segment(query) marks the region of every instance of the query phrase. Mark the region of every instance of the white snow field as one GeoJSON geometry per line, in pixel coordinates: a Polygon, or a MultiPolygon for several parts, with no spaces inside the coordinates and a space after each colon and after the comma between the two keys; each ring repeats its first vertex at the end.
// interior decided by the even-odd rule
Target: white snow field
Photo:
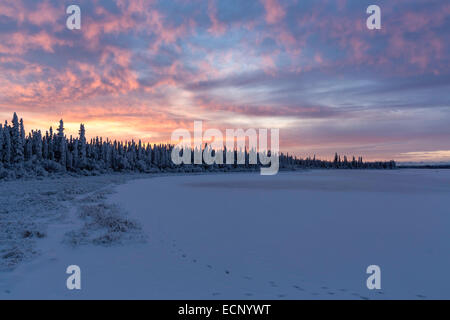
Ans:
{"type": "MultiPolygon", "coordinates": [[[[0,271],[0,299],[32,298],[49,299],[373,299],[450,299],[450,170],[405,170],[386,171],[319,170],[283,173],[273,176],[245,173],[187,176],[152,177],[132,180],[114,187],[115,192],[109,194],[97,185],[97,191],[77,196],[63,207],[65,214],[46,223],[45,237],[34,240],[37,254],[8,270],[0,271]],[[67,290],[65,269],[70,265],[78,265],[81,269],[81,290],[67,290]],[[381,269],[381,290],[369,290],[366,285],[366,267],[377,264],[381,269]]],[[[23,206],[21,214],[26,217],[34,213],[23,206]]],[[[113,183],[106,178],[102,178],[105,188],[113,183]]],[[[82,184],[83,179],[73,179],[73,185],[82,184]]]]}

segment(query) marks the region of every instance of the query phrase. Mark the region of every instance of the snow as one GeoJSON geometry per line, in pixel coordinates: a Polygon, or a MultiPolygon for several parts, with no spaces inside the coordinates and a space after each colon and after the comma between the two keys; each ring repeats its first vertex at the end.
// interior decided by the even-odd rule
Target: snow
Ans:
{"type": "Polygon", "coordinates": [[[38,231],[45,233],[45,237],[14,238],[17,243],[35,252],[9,270],[0,270],[0,299],[30,298],[55,299],[99,298],[106,299],[390,299],[450,299],[450,212],[448,206],[450,191],[450,170],[317,170],[283,173],[271,177],[245,173],[186,176],[175,175],[162,177],[112,176],[58,179],[68,191],[45,194],[53,181],[43,181],[9,182],[8,188],[15,192],[9,197],[2,184],[2,200],[21,204],[8,216],[21,217],[34,228],[27,227],[31,232],[38,231]],[[66,287],[66,267],[73,264],[79,265],[82,273],[82,290],[69,291],[66,287]],[[370,265],[380,265],[382,290],[368,290],[366,286],[366,268],[370,265]],[[116,230],[110,227],[129,223],[130,227],[106,243],[95,240],[116,230]],[[82,241],[67,241],[75,232],[82,241]],[[39,200],[25,200],[39,195],[39,200]]]}
{"type": "Polygon", "coordinates": [[[0,258],[0,270],[10,270],[23,261],[27,261],[40,253],[36,246],[37,239],[46,238],[48,225],[54,223],[58,224],[64,221],[70,208],[78,207],[80,198],[83,200],[83,204],[101,202],[110,191],[112,184],[126,181],[137,175],[121,175],[117,174],[108,176],[75,178],[67,176],[62,176],[37,180],[21,180],[4,182],[0,183],[0,258]]]}
{"type": "Polygon", "coordinates": [[[410,166],[448,166],[450,165],[450,161],[421,161],[417,162],[397,162],[397,164],[399,167],[410,166]]]}

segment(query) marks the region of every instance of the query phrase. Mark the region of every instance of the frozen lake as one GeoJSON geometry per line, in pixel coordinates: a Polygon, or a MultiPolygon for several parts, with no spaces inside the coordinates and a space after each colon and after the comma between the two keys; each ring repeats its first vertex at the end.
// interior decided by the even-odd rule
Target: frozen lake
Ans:
{"type": "Polygon", "coordinates": [[[55,225],[49,229],[49,237],[43,241],[43,255],[11,272],[0,273],[0,298],[130,298],[175,299],[383,299],[395,298],[414,299],[450,298],[450,208],[450,170],[338,171],[317,170],[313,171],[282,173],[276,176],[261,176],[257,174],[227,174],[192,176],[173,176],[134,180],[118,186],[106,201],[119,205],[141,224],[148,242],[109,247],[91,245],[73,248],[61,243],[59,228],[68,227],[55,225]],[[65,268],[71,264],[80,265],[82,272],[82,291],[68,291],[65,286],[65,268]],[[368,290],[366,286],[366,267],[377,264],[381,269],[381,290],[368,290]]]}

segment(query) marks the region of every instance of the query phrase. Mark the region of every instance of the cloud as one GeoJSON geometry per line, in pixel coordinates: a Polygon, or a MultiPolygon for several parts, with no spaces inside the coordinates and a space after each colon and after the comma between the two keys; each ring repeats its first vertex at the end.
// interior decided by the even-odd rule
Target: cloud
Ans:
{"type": "Polygon", "coordinates": [[[211,26],[208,30],[208,31],[217,36],[223,35],[226,31],[226,27],[225,24],[221,23],[218,18],[217,15],[217,8],[213,0],[209,0],[208,3],[208,15],[211,21],[211,26]]]}
{"type": "Polygon", "coordinates": [[[10,34],[0,34],[0,53],[4,54],[13,55],[22,55],[26,53],[31,50],[42,50],[48,52],[53,53],[56,46],[70,45],[67,41],[57,38],[44,31],[33,34],[28,34],[24,32],[17,32],[10,34]]]}
{"type": "Polygon", "coordinates": [[[417,161],[437,161],[450,160],[450,150],[438,150],[434,151],[423,151],[409,152],[401,153],[402,160],[407,159],[417,161]]]}
{"type": "Polygon", "coordinates": [[[365,3],[359,1],[265,0],[258,2],[233,0],[225,1],[149,1],[145,0],[79,1],[82,12],[82,30],[68,31],[65,26],[66,13],[63,3],[55,0],[2,0],[0,4],[0,114],[5,115],[16,109],[36,119],[35,124],[41,126],[48,120],[63,117],[74,127],[77,121],[89,120],[92,134],[104,133],[119,138],[143,135],[147,140],[164,141],[174,127],[189,126],[193,120],[204,119],[211,126],[223,127],[233,124],[245,127],[279,125],[283,127],[282,145],[299,152],[334,153],[336,148],[388,158],[419,150],[448,150],[448,128],[450,102],[449,89],[450,5],[442,1],[390,1],[382,4],[382,30],[368,31],[365,25],[365,3]]]}
{"type": "Polygon", "coordinates": [[[278,23],[281,19],[283,19],[286,13],[285,11],[277,0],[261,0],[262,3],[266,11],[266,16],[265,18],[267,23],[272,24],[278,23]]]}

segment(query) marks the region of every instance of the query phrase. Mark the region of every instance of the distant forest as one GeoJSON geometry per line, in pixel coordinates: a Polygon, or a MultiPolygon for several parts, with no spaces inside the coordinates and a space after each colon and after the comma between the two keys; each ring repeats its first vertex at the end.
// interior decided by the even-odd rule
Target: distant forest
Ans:
{"type": "MultiPolygon", "coordinates": [[[[139,141],[114,141],[97,137],[87,141],[85,127],[81,123],[78,137],[66,137],[62,119],[55,133],[51,127],[44,135],[40,130],[33,130],[26,135],[23,121],[14,113],[11,126],[6,120],[4,125],[0,125],[0,179],[12,179],[38,176],[47,176],[53,173],[58,173],[88,175],[95,175],[113,172],[140,172],[147,173],[170,172],[247,171],[258,171],[261,165],[249,164],[249,150],[234,150],[235,159],[238,159],[238,153],[242,153],[246,164],[237,164],[209,165],[205,164],[175,165],[171,160],[171,152],[174,146],[169,144],[144,144],[139,141]]],[[[336,154],[333,161],[321,160],[314,158],[301,159],[288,154],[280,153],[279,158],[279,166],[281,170],[292,170],[309,168],[356,169],[394,169],[396,165],[395,161],[379,162],[364,162],[361,156],[349,158],[336,154]]]]}

